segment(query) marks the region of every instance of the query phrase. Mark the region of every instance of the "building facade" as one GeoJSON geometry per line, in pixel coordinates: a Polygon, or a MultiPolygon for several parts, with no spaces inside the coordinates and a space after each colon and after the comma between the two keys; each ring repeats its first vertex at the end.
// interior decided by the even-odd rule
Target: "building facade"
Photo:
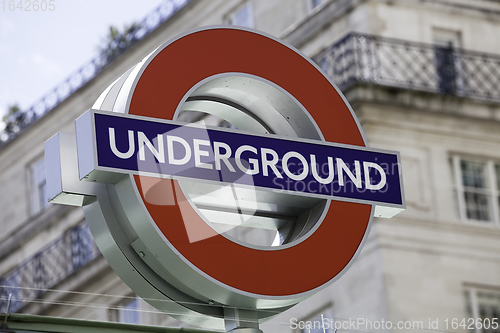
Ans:
{"type": "MultiPolygon", "coordinates": [[[[158,325],[184,325],[155,310],[134,295],[108,266],[96,247],[86,226],[81,208],[48,204],[44,192],[43,142],[59,131],[74,132],[74,120],[91,106],[106,87],[162,43],[189,29],[216,24],[230,24],[254,28],[280,38],[314,60],[341,89],[357,115],[370,147],[401,151],[407,210],[391,219],[375,219],[367,241],[353,266],[336,282],[316,295],[262,325],[264,332],[309,332],[293,324],[327,318],[343,323],[353,319],[357,324],[341,327],[346,331],[390,331],[380,323],[389,320],[397,331],[434,329],[455,331],[496,332],[500,329],[454,325],[453,318],[458,321],[481,318],[486,323],[500,317],[500,44],[495,41],[500,32],[500,2],[492,0],[249,0],[169,1],[165,2],[125,38],[126,44],[110,45],[114,52],[99,55],[66,82],[49,93],[30,109],[12,116],[10,130],[3,133],[0,151],[0,183],[3,189],[0,200],[0,311],[5,311],[8,297],[12,297],[11,309],[16,312],[86,319],[158,325]]],[[[297,263],[297,270],[322,270],[307,263],[297,263]]],[[[323,332],[316,326],[311,332],[323,332]]]]}

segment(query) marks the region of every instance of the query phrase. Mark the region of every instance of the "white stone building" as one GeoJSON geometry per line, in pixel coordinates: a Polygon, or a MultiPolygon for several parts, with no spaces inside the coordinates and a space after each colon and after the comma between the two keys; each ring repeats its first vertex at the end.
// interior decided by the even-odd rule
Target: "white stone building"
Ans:
{"type": "MultiPolygon", "coordinates": [[[[364,319],[373,323],[390,320],[397,331],[406,331],[405,325],[416,325],[413,330],[428,330],[431,322],[438,320],[440,331],[469,331],[462,326],[452,327],[453,319],[500,318],[500,42],[500,2],[493,0],[230,0],[193,0],[189,1],[166,1],[158,12],[163,22],[156,24],[150,18],[133,35],[138,40],[115,59],[107,61],[102,56],[82,69],[81,76],[51,92],[23,116],[11,121],[20,123],[20,130],[14,126],[0,148],[0,184],[4,190],[0,195],[0,311],[5,311],[6,297],[11,294],[18,299],[11,306],[23,313],[164,325],[179,325],[175,321],[156,313],[144,301],[138,300],[109,267],[96,248],[85,225],[82,209],[46,203],[44,195],[43,142],[59,131],[73,132],[74,120],[89,108],[108,85],[158,46],[179,33],[197,27],[216,24],[231,24],[251,27],[281,38],[315,60],[343,91],[358,116],[370,146],[401,151],[407,210],[393,219],[375,219],[367,242],[352,268],[334,284],[262,326],[264,332],[291,332],[290,321],[318,320],[321,316],[338,321],[364,319]],[[138,313],[127,311],[135,308],[146,310],[138,313]]],[[[339,331],[374,331],[378,328],[366,324],[339,331]]],[[[297,263],[297,270],[322,270],[307,263],[297,263]]],[[[500,332],[499,327],[495,330],[473,329],[477,332],[500,332]]]]}

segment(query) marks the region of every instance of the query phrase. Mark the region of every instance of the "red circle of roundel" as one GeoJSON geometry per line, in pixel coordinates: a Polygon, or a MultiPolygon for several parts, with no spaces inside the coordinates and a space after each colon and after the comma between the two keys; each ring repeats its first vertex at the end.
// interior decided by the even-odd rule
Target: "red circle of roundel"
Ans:
{"type": "MultiPolygon", "coordinates": [[[[286,90],[301,103],[317,123],[326,141],[354,145],[365,146],[363,139],[355,119],[339,94],[327,79],[308,61],[298,53],[276,40],[254,32],[239,29],[213,28],[192,33],[175,40],[157,54],[147,66],[137,82],[127,113],[155,118],[172,119],[175,111],[185,94],[200,81],[214,75],[231,72],[247,73],[269,80],[286,90]]],[[[201,232],[214,233],[192,208],[186,206],[186,200],[175,181],[163,180],[165,189],[174,185],[177,189],[176,205],[154,205],[145,200],[140,184],[140,176],[135,176],[136,185],[150,215],[162,233],[185,259],[202,271],[216,280],[235,289],[258,295],[279,296],[294,295],[310,291],[323,285],[339,274],[351,260],[360,245],[366,231],[371,215],[371,205],[333,201],[323,221],[317,230],[305,240],[292,247],[275,250],[260,250],[242,246],[219,235],[191,243],[188,238],[182,214],[186,217],[186,209],[190,210],[189,223],[201,232]]]]}

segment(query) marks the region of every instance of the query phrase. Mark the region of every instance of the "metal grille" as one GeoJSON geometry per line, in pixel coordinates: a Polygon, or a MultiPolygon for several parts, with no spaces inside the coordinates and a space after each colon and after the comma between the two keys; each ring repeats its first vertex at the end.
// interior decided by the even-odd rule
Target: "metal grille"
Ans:
{"type": "Polygon", "coordinates": [[[359,34],[349,34],[323,52],[314,59],[342,90],[356,82],[363,82],[395,87],[492,100],[500,102],[500,56],[429,44],[418,43],[359,34]]]}
{"type": "Polygon", "coordinates": [[[187,4],[191,0],[166,0],[158,7],[150,13],[141,21],[125,36],[119,34],[106,50],[104,50],[73,73],[65,80],[41,98],[26,110],[21,110],[10,116],[7,122],[7,129],[0,133],[0,147],[12,139],[25,128],[36,121],[51,110],[103,70],[107,65],[137,42],[145,37],[187,4]]]}
{"type": "Polygon", "coordinates": [[[6,311],[7,303],[10,294],[12,297],[10,312],[17,312],[23,305],[36,298],[47,289],[51,288],[66,278],[81,267],[85,265],[98,256],[100,253],[94,241],[87,225],[83,223],[71,229],[60,238],[4,276],[0,280],[0,313],[6,311]]]}

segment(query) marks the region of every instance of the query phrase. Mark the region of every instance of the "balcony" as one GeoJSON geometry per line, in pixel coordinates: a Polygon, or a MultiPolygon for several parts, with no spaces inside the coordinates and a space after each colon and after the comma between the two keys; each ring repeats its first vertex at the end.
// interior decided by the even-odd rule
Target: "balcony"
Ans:
{"type": "Polygon", "coordinates": [[[341,90],[345,90],[355,83],[367,83],[396,88],[400,88],[473,98],[496,102],[500,102],[500,56],[429,44],[417,43],[394,39],[358,34],[349,34],[314,58],[315,62],[328,74],[341,90]]]}
{"type": "Polygon", "coordinates": [[[100,255],[100,253],[93,239],[89,229],[86,223],[82,223],[69,230],[58,239],[27,260],[5,275],[0,278],[0,312],[6,312],[9,298],[11,298],[10,312],[17,312],[26,304],[40,296],[46,290],[52,288],[78,270],[100,255]]]}

